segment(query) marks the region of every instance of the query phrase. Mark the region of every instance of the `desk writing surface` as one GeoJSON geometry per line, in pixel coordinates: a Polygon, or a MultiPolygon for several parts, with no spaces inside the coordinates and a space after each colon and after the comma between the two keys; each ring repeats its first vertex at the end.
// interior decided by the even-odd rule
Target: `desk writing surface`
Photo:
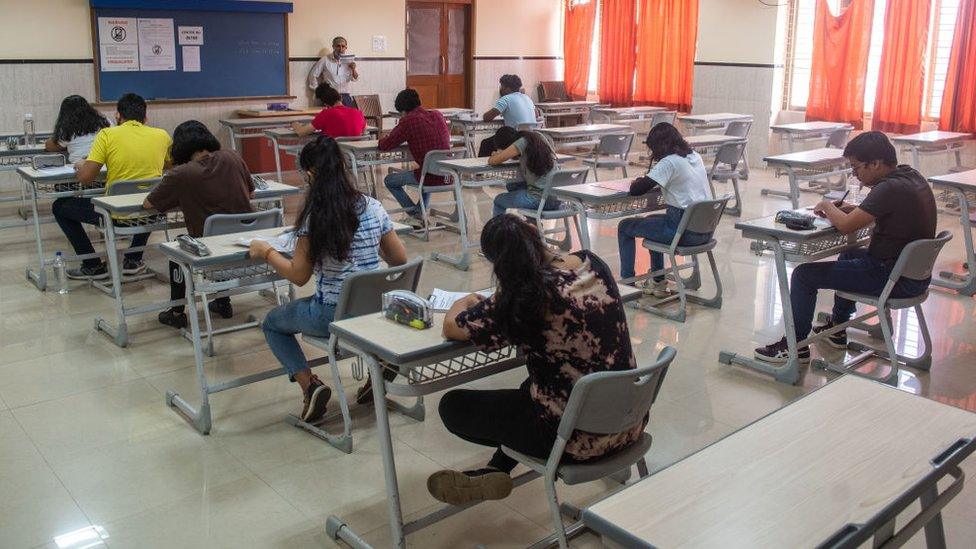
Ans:
{"type": "MultiPolygon", "coordinates": [[[[33,182],[73,182],[77,180],[77,173],[53,173],[40,168],[40,170],[27,166],[17,168],[17,171],[23,178],[33,182]]],[[[100,176],[105,176],[108,170],[103,166],[99,173],[100,176]]]]}
{"type": "MultiPolygon", "coordinates": [[[[735,222],[735,228],[749,234],[760,234],[773,236],[782,240],[801,241],[821,237],[828,234],[837,232],[836,228],[826,219],[815,216],[815,229],[805,231],[788,229],[786,225],[775,221],[776,216],[772,215],[743,221],[735,222]]],[[[803,210],[796,210],[806,215],[814,215],[811,211],[803,210]]]]}
{"type": "MultiPolygon", "coordinates": [[[[591,201],[600,201],[614,199],[619,199],[629,194],[618,190],[601,186],[593,183],[584,183],[553,188],[551,192],[554,196],[572,198],[577,199],[585,203],[591,201]]],[[[630,182],[631,180],[617,180],[630,182]]],[[[604,184],[611,182],[600,182],[604,184]]]]}
{"type": "Polygon", "coordinates": [[[285,127],[290,126],[291,122],[307,123],[313,119],[313,115],[292,115],[290,116],[283,116],[268,118],[243,118],[221,119],[219,122],[223,125],[235,128],[261,127],[265,128],[279,126],[285,127]]]}
{"type": "Polygon", "coordinates": [[[298,115],[309,115],[313,116],[322,110],[319,108],[308,108],[306,109],[291,109],[283,111],[276,111],[260,109],[238,109],[234,112],[239,116],[245,118],[279,118],[298,115]]]}
{"type": "MultiPolygon", "coordinates": [[[[472,158],[467,158],[443,160],[438,161],[438,164],[448,169],[452,169],[463,172],[475,172],[517,168],[520,166],[518,159],[512,159],[498,165],[490,166],[487,157],[474,157],[472,158]]],[[[563,163],[571,161],[576,158],[572,156],[563,154],[556,154],[556,163],[563,163]]]]}
{"type": "Polygon", "coordinates": [[[601,532],[626,538],[626,545],[652,544],[658,547],[814,547],[848,523],[863,523],[933,469],[929,461],[959,439],[976,436],[976,414],[958,409],[849,374],[590,507],[583,514],[587,525],[601,532]]]}
{"type": "Polygon", "coordinates": [[[827,131],[831,130],[853,128],[850,124],[845,123],[821,121],[806,122],[787,124],[779,124],[770,126],[770,129],[776,131],[795,132],[827,131]]]}
{"type": "Polygon", "coordinates": [[[601,133],[620,132],[629,133],[633,133],[633,128],[627,125],[613,124],[586,124],[563,127],[545,128],[541,128],[536,131],[555,136],[582,135],[601,133]]]}
{"type": "Polygon", "coordinates": [[[843,164],[847,162],[843,155],[843,150],[836,148],[820,148],[809,150],[764,157],[764,161],[771,164],[781,164],[795,166],[834,165],[843,164]]]}
{"type": "MultiPolygon", "coordinates": [[[[92,201],[94,205],[105,209],[111,213],[133,213],[143,211],[142,205],[149,192],[95,197],[92,201]]],[[[253,200],[267,199],[302,192],[299,188],[273,181],[267,181],[267,189],[255,189],[253,200]]]]}
{"type": "Polygon", "coordinates": [[[717,145],[735,141],[744,140],[744,137],[719,134],[700,134],[684,137],[685,141],[692,147],[701,147],[717,145]]]}
{"type": "Polygon", "coordinates": [[[433,326],[423,331],[400,324],[388,319],[381,312],[341,320],[330,324],[330,332],[362,350],[376,355],[383,360],[399,365],[454,349],[476,349],[470,342],[449,341],[444,339],[442,333],[445,313],[433,313],[433,326]]]}
{"type": "Polygon", "coordinates": [[[752,115],[732,113],[711,113],[709,114],[700,114],[682,115],[678,117],[681,121],[708,123],[716,123],[737,120],[752,119],[752,115]]]}
{"type": "Polygon", "coordinates": [[[950,186],[972,191],[976,190],[976,169],[960,172],[929,177],[929,181],[935,185],[939,185],[950,186]]]}
{"type": "MultiPolygon", "coordinates": [[[[177,241],[164,242],[160,244],[161,251],[172,259],[196,267],[212,265],[228,264],[246,260],[249,252],[249,248],[235,243],[241,238],[264,237],[276,237],[287,231],[291,231],[293,227],[274,227],[276,228],[265,229],[198,238],[212,251],[209,256],[200,257],[181,249],[177,241]]],[[[254,263],[262,263],[264,262],[255,260],[254,263]]]]}
{"type": "Polygon", "coordinates": [[[649,113],[665,111],[666,107],[652,106],[638,106],[636,107],[619,107],[615,108],[611,107],[600,107],[592,109],[598,112],[603,113],[626,114],[649,113]]]}
{"type": "Polygon", "coordinates": [[[901,142],[923,144],[933,144],[941,142],[959,141],[972,139],[974,134],[966,133],[939,131],[929,131],[912,134],[896,136],[891,139],[896,142],[901,142]]]}
{"type": "Polygon", "coordinates": [[[593,106],[599,104],[595,101],[561,101],[557,102],[541,102],[534,104],[541,110],[576,107],[593,106]]]}

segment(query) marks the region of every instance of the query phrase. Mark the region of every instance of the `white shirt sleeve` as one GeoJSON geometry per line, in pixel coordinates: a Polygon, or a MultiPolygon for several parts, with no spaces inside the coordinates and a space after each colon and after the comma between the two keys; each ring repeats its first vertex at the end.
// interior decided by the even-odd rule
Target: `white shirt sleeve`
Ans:
{"type": "Polygon", "coordinates": [[[326,57],[324,56],[314,64],[307,77],[307,84],[310,89],[315,90],[319,84],[321,75],[324,69],[326,61],[326,57]]]}
{"type": "Polygon", "coordinates": [[[657,183],[663,188],[668,186],[674,173],[675,169],[672,158],[669,156],[660,160],[652,167],[648,173],[648,177],[655,181],[657,183]]]}

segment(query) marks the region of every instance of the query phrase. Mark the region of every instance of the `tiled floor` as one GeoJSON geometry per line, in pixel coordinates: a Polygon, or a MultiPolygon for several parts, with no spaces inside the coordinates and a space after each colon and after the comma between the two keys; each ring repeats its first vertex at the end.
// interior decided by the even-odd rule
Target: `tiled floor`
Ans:
{"type": "MultiPolygon", "coordinates": [[[[368,540],[383,546],[389,538],[376,430],[368,410],[355,414],[355,452],[348,456],[284,423],[282,417],[300,407],[298,390],[284,379],[275,379],[212,396],[214,427],[211,436],[200,436],[164,404],[164,391],[172,388],[198,402],[191,346],[171,329],[158,325],[152,316],[138,318],[130,325],[131,345],[123,350],[92,329],[93,316],[113,313],[110,298],[75,282],[69,294],[41,293],[23,279],[24,266],[35,256],[31,231],[10,228],[0,234],[0,547],[282,547],[328,547],[323,521],[329,514],[340,513],[368,540]]],[[[807,372],[800,386],[792,387],[716,362],[719,350],[745,352],[782,334],[772,258],[755,256],[727,217],[721,223],[717,256],[725,290],[721,311],[691,306],[687,323],[679,324],[629,310],[630,328],[640,363],[649,363],[664,344],[679,350],[650,421],[654,445],[647,458],[653,469],[660,469],[822,385],[830,377],[820,372],[807,372]]],[[[935,343],[933,372],[904,371],[902,388],[956,406],[976,411],[976,307],[973,300],[935,289],[925,307],[935,343]]],[[[545,535],[550,528],[541,482],[519,487],[509,499],[470,509],[409,539],[414,547],[523,546],[545,535]]],[[[438,396],[429,397],[427,421],[420,423],[396,414],[391,415],[404,510],[409,519],[436,506],[424,487],[427,475],[440,467],[477,465],[488,457],[488,450],[458,440],[445,431],[435,412],[438,396]]],[[[257,329],[220,337],[207,371],[217,379],[265,369],[274,360],[257,329]]],[[[971,483],[944,513],[950,547],[976,547],[976,487],[971,483]]],[[[476,257],[470,271],[464,273],[434,262],[426,263],[421,287],[463,290],[486,287],[491,277],[485,260],[476,257]]],[[[786,182],[758,169],[745,183],[745,219],[786,208],[785,200],[758,195],[760,186],[786,187],[786,182]]],[[[595,251],[616,267],[615,222],[590,225],[595,251]]],[[[126,285],[127,297],[134,303],[163,299],[169,290],[164,283],[143,282],[126,285]]],[[[613,487],[599,482],[562,490],[563,498],[580,505],[596,500],[613,487]]],[[[409,252],[420,256],[432,249],[450,251],[456,242],[449,234],[437,233],[429,244],[406,237],[409,252]]],[[[956,218],[941,216],[940,225],[957,233],[939,264],[957,266],[963,254],[956,218]]],[[[271,303],[257,296],[241,296],[233,301],[239,317],[266,312],[271,303]]],[[[488,218],[491,192],[476,191],[466,195],[481,220],[488,218]]],[[[512,372],[475,383],[484,387],[515,386],[524,374],[512,372]]],[[[43,227],[48,251],[68,246],[54,225],[43,227]]],[[[902,347],[911,349],[917,340],[912,321],[902,327],[902,347]]],[[[575,546],[597,547],[600,539],[590,534],[574,541],[575,546]]],[[[162,271],[163,259],[150,252],[148,260],[162,271]]],[[[0,213],[7,219],[13,214],[8,204],[0,213]]],[[[345,380],[351,392],[358,384],[351,377],[345,380]]],[[[976,458],[965,469],[976,474],[976,458]]],[[[814,195],[803,195],[804,203],[814,203],[814,195]]]]}

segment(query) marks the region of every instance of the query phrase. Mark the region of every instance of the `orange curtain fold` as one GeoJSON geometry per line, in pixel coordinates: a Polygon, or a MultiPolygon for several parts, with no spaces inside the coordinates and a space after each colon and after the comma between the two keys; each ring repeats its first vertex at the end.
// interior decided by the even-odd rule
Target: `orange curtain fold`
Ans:
{"type": "Polygon", "coordinates": [[[636,81],[633,98],[634,103],[656,105],[684,112],[691,112],[692,88],[698,24],[698,0],[643,0],[641,7],[637,34],[636,69],[636,81]]]}
{"type": "Polygon", "coordinates": [[[627,106],[632,104],[637,35],[636,26],[636,0],[602,0],[600,15],[600,58],[598,84],[600,100],[615,105],[627,106]]]}
{"type": "Polygon", "coordinates": [[[831,14],[826,0],[816,0],[809,98],[807,104],[806,119],[850,123],[857,129],[861,129],[863,124],[864,97],[874,0],[854,0],[836,17],[831,14]]]}
{"type": "Polygon", "coordinates": [[[876,96],[872,117],[872,130],[904,134],[919,132],[924,89],[924,61],[927,43],[931,0],[888,0],[884,24],[884,37],[876,96]]]}
{"type": "Polygon", "coordinates": [[[571,99],[585,99],[587,92],[593,34],[597,0],[564,0],[565,13],[564,32],[564,79],[567,92],[571,99]]]}
{"type": "Polygon", "coordinates": [[[976,132],[976,27],[976,0],[961,0],[959,7],[941,107],[939,128],[944,131],[976,132]]]}

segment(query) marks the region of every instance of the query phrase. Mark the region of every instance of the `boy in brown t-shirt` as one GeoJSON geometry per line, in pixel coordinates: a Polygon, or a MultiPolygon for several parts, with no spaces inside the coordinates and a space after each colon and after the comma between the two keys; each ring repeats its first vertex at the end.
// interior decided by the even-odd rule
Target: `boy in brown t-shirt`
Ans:
{"type": "MultiPolygon", "coordinates": [[[[220,144],[210,131],[200,122],[192,120],[180,124],[174,131],[171,155],[176,166],[165,174],[162,180],[145,199],[143,207],[163,212],[179,208],[183,213],[189,236],[202,237],[205,221],[210,215],[245,213],[253,211],[250,201],[254,188],[250,173],[242,158],[236,152],[220,150],[220,144]]],[[[161,312],[158,317],[161,323],[178,328],[186,327],[187,319],[182,304],[161,312]]],[[[185,295],[185,281],[178,265],[170,261],[171,300],[183,299],[185,295]]],[[[209,305],[210,310],[225,318],[230,318],[234,313],[228,296],[213,300],[209,305]]]]}

